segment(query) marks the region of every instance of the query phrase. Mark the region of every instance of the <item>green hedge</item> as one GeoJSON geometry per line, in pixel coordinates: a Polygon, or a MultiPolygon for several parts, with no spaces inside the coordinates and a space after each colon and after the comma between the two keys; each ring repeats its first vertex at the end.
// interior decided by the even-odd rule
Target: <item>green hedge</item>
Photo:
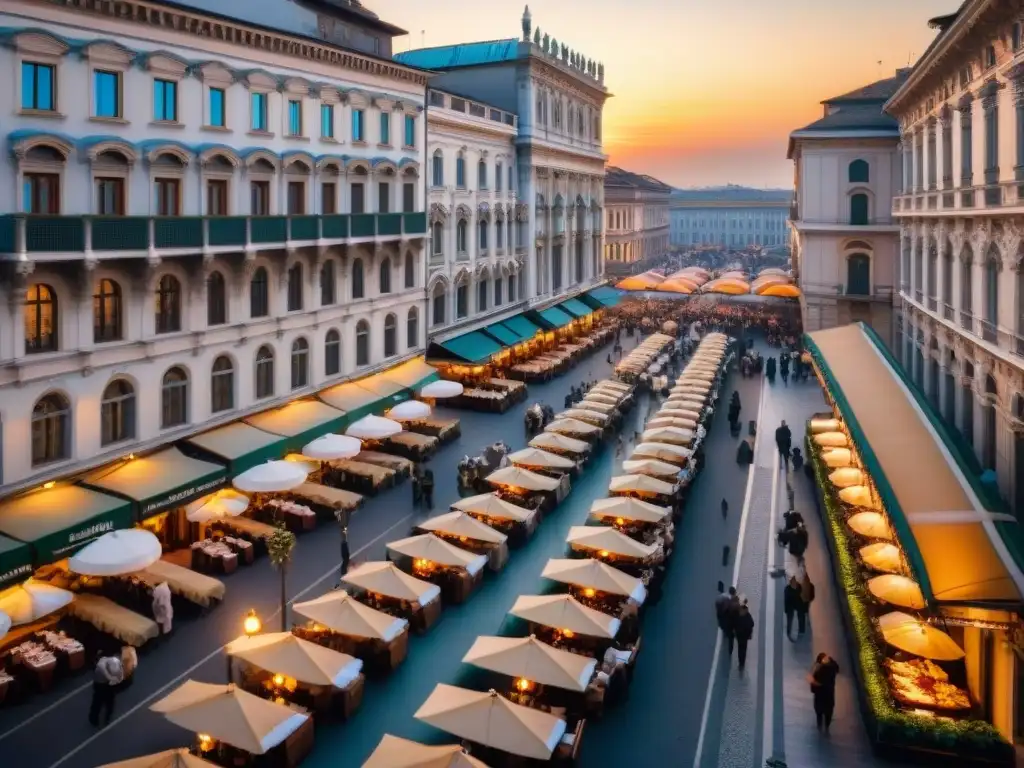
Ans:
{"type": "Polygon", "coordinates": [[[824,520],[833,540],[837,581],[844,592],[850,626],[852,630],[863,693],[869,716],[873,721],[875,745],[885,748],[935,751],[959,755],[966,762],[981,762],[1014,766],[1014,749],[991,724],[981,720],[961,720],[935,719],[907,713],[899,708],[892,696],[883,663],[884,657],[869,607],[872,600],[862,579],[853,541],[847,531],[843,507],[832,487],[819,447],[808,438],[808,454],[823,501],[822,511],[824,520]]]}

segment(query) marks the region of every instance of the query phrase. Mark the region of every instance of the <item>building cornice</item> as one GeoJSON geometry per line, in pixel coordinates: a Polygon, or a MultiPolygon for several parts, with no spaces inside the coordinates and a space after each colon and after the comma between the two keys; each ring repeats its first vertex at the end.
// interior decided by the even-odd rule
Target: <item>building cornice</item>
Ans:
{"type": "Polygon", "coordinates": [[[613,97],[606,89],[595,82],[591,82],[574,76],[561,67],[539,56],[533,55],[528,59],[535,74],[552,84],[569,91],[576,91],[579,95],[587,97],[593,101],[592,106],[601,107],[607,99],[613,97]]]}
{"type": "Polygon", "coordinates": [[[517,132],[514,127],[492,121],[472,120],[454,113],[444,111],[438,108],[427,109],[428,126],[432,127],[436,124],[441,128],[458,132],[462,134],[468,134],[511,143],[517,132]]]}

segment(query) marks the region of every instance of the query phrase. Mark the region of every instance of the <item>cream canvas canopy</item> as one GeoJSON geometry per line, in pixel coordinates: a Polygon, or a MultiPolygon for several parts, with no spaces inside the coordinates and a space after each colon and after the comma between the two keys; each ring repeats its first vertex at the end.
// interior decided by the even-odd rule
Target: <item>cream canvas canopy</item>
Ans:
{"type": "Polygon", "coordinates": [[[621,398],[611,394],[606,394],[606,392],[596,388],[591,390],[588,394],[583,397],[583,402],[592,402],[601,403],[614,406],[618,403],[621,398]]]}
{"type": "Polygon", "coordinates": [[[686,412],[686,416],[667,416],[656,414],[654,418],[647,424],[648,429],[652,429],[666,427],[675,427],[688,430],[695,431],[698,424],[699,414],[696,413],[686,412]]]}
{"type": "Polygon", "coordinates": [[[853,461],[853,455],[851,450],[846,448],[833,448],[822,451],[822,459],[826,465],[831,468],[838,468],[849,467],[853,461]]]}
{"type": "Polygon", "coordinates": [[[378,746],[361,768],[489,768],[486,764],[465,753],[461,745],[447,745],[429,746],[413,741],[391,735],[385,734],[378,746]]]}
{"type": "Polygon", "coordinates": [[[190,754],[188,748],[178,748],[105,765],[100,768],[216,768],[216,764],[190,754]]]}
{"type": "Polygon", "coordinates": [[[922,610],[925,606],[925,601],[919,585],[913,580],[903,575],[887,574],[871,578],[867,583],[869,591],[877,598],[890,604],[915,610],[922,610]]]}
{"type": "Polygon", "coordinates": [[[711,390],[711,382],[703,380],[689,379],[684,379],[681,380],[672,388],[670,398],[680,395],[694,394],[695,395],[704,395],[711,390]]]}
{"type": "Polygon", "coordinates": [[[242,636],[229,643],[225,649],[227,654],[268,672],[284,675],[302,683],[315,686],[332,686],[343,689],[358,677],[362,669],[363,662],[359,659],[302,639],[289,632],[279,632],[248,636],[242,636]]]}
{"type": "Polygon", "coordinates": [[[817,445],[825,447],[848,447],[849,444],[846,435],[838,431],[836,432],[825,432],[814,435],[813,440],[817,445]]]}
{"type": "Polygon", "coordinates": [[[686,393],[670,395],[665,405],[665,409],[673,409],[692,410],[695,408],[702,408],[707,398],[706,394],[686,393]]]}
{"type": "Polygon", "coordinates": [[[649,426],[651,426],[655,420],[670,418],[692,423],[695,429],[697,421],[700,417],[700,413],[692,408],[684,407],[680,404],[671,404],[662,408],[655,414],[655,418],[649,426]]]}
{"type": "Polygon", "coordinates": [[[863,485],[853,485],[839,490],[838,496],[844,503],[856,506],[872,509],[877,507],[876,503],[869,488],[863,485]]]}
{"type": "Polygon", "coordinates": [[[812,419],[810,422],[810,432],[815,435],[827,432],[840,432],[842,428],[842,422],[838,419],[830,418],[824,419],[812,419]]]}
{"type": "Polygon", "coordinates": [[[641,580],[601,561],[593,558],[550,559],[545,566],[541,575],[550,580],[587,589],[591,589],[605,593],[631,598],[639,604],[643,603],[646,597],[646,590],[641,580]]]}
{"type": "Polygon", "coordinates": [[[575,462],[562,456],[548,452],[537,448],[529,447],[510,454],[507,459],[514,465],[519,465],[529,467],[540,467],[552,469],[571,469],[575,467],[575,462]]]}
{"type": "Polygon", "coordinates": [[[308,715],[298,713],[290,708],[263,699],[230,685],[216,685],[188,680],[178,688],[151,706],[150,710],[164,715],[168,721],[193,732],[207,734],[215,739],[255,755],[264,754],[285,740],[308,719],[308,715]]]}
{"type": "Polygon", "coordinates": [[[896,648],[920,657],[942,661],[951,661],[963,658],[966,654],[949,635],[913,616],[900,612],[890,612],[878,618],[878,625],[886,642],[896,648]]]}
{"type": "Polygon", "coordinates": [[[450,505],[455,509],[469,513],[473,513],[499,520],[510,520],[523,523],[527,522],[535,517],[536,511],[512,503],[500,498],[494,493],[487,493],[461,499],[450,505]]]}
{"type": "Polygon", "coordinates": [[[351,570],[342,578],[342,582],[364,590],[396,599],[418,602],[422,605],[428,604],[440,595],[440,588],[433,584],[413,577],[400,570],[392,562],[372,561],[357,566],[351,570]]]}
{"type": "Polygon", "coordinates": [[[601,552],[603,556],[608,553],[624,557],[639,559],[644,559],[653,555],[657,549],[657,544],[644,544],[635,540],[612,526],[571,526],[567,536],[567,543],[574,547],[579,547],[601,552]]]}
{"type": "Polygon", "coordinates": [[[525,489],[531,491],[553,491],[559,487],[559,480],[532,472],[515,466],[511,466],[497,470],[486,477],[485,481],[493,485],[505,486],[525,489]]]}
{"type": "Polygon", "coordinates": [[[577,404],[577,408],[595,412],[606,416],[612,414],[616,409],[616,405],[599,400],[589,400],[585,398],[577,404]]]}
{"type": "Polygon", "coordinates": [[[472,540],[495,544],[501,544],[507,541],[507,536],[473,517],[464,511],[454,511],[433,517],[418,524],[418,528],[472,540]]]}
{"type": "Polygon", "coordinates": [[[409,625],[406,619],[398,618],[360,603],[343,590],[337,589],[312,600],[295,604],[291,607],[295,614],[324,627],[330,631],[349,636],[374,639],[388,643],[403,633],[409,625]]]}
{"type": "Polygon", "coordinates": [[[691,455],[691,451],[682,447],[661,442],[643,442],[634,448],[630,458],[634,459],[641,458],[652,458],[683,466],[691,455]]]}
{"type": "Polygon", "coordinates": [[[448,567],[462,568],[474,576],[487,565],[486,555],[478,555],[455,546],[431,533],[427,533],[406,538],[386,544],[386,550],[417,560],[424,560],[448,567]]]}
{"type": "Polygon", "coordinates": [[[640,474],[647,475],[658,478],[674,478],[680,473],[680,468],[672,464],[654,459],[624,460],[622,467],[623,471],[632,474],[640,474]]]}
{"type": "Polygon", "coordinates": [[[576,419],[566,418],[559,418],[545,426],[545,431],[571,435],[595,435],[601,433],[601,428],[593,424],[587,423],[576,419]]]}
{"type": "Polygon", "coordinates": [[[585,691],[597,664],[596,659],[561,650],[537,640],[535,636],[522,638],[512,637],[482,636],[477,639],[463,658],[463,662],[483,669],[545,685],[578,692],[585,691]]]}
{"type": "Polygon", "coordinates": [[[644,432],[640,438],[645,442],[662,443],[683,446],[688,446],[692,441],[694,437],[694,431],[670,426],[651,429],[644,432]]]}
{"type": "Polygon", "coordinates": [[[701,382],[712,382],[716,374],[712,369],[706,366],[698,364],[694,366],[686,368],[677,382],[677,386],[681,384],[695,384],[701,382]]]}
{"type": "Polygon", "coordinates": [[[70,604],[74,599],[74,593],[54,586],[46,582],[30,579],[23,583],[0,592],[0,612],[7,617],[14,626],[32,623],[70,604]]]}
{"type": "Polygon", "coordinates": [[[249,497],[229,488],[224,488],[186,505],[186,517],[191,522],[203,522],[237,516],[243,513],[249,505],[249,497]]]}
{"type": "Polygon", "coordinates": [[[901,573],[904,569],[901,555],[898,548],[893,544],[885,542],[877,542],[863,547],[858,551],[863,562],[876,570],[891,573],[901,573]]]}
{"type": "Polygon", "coordinates": [[[845,467],[836,470],[829,474],[829,479],[837,488],[848,488],[862,484],[865,479],[864,474],[858,469],[850,467],[845,467]]]}
{"type": "Polygon", "coordinates": [[[646,475],[631,475],[614,476],[610,481],[609,491],[613,493],[638,492],[654,493],[661,495],[671,495],[674,491],[673,485],[646,475]]]}
{"type": "Polygon", "coordinates": [[[597,411],[579,407],[566,410],[559,414],[558,418],[563,420],[570,419],[602,426],[608,422],[609,418],[606,414],[597,411]]]}
{"type": "Polygon", "coordinates": [[[890,541],[894,538],[893,532],[888,522],[883,515],[877,512],[861,512],[851,516],[847,521],[851,529],[862,536],[890,541]]]}
{"type": "Polygon", "coordinates": [[[525,595],[518,598],[509,613],[518,618],[565,632],[566,630],[578,634],[614,640],[620,625],[619,619],[587,607],[571,596],[572,595],[525,595]]]}
{"type": "Polygon", "coordinates": [[[528,445],[536,448],[554,450],[561,450],[577,454],[583,454],[589,452],[590,448],[589,444],[583,441],[554,432],[542,432],[530,440],[528,445]]]}
{"type": "Polygon", "coordinates": [[[620,519],[624,521],[631,521],[655,523],[662,522],[670,516],[672,509],[637,499],[626,497],[609,497],[595,500],[591,507],[591,516],[620,519]]]}
{"type": "Polygon", "coordinates": [[[516,755],[541,760],[548,760],[566,731],[566,721],[536,709],[512,703],[493,691],[483,693],[439,683],[426,701],[414,714],[417,719],[467,740],[516,755]]]}
{"type": "Polygon", "coordinates": [[[595,388],[606,388],[616,390],[624,394],[630,393],[631,386],[622,382],[617,381],[613,379],[605,379],[598,382],[595,388]]]}

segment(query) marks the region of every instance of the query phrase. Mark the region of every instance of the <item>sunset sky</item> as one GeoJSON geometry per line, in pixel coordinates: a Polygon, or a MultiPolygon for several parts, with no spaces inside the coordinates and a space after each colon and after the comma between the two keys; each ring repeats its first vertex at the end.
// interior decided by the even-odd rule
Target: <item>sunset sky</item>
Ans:
{"type": "MultiPolygon", "coordinates": [[[[605,64],[606,84],[614,95],[604,107],[605,148],[611,164],[656,176],[677,187],[734,183],[761,186],[792,187],[792,164],[785,158],[788,133],[821,115],[819,101],[889,75],[921,54],[935,35],[926,20],[955,10],[958,0],[534,0],[529,4],[535,25],[572,48],[605,64]]],[[[522,0],[416,0],[361,0],[384,19],[411,31],[408,37],[396,39],[396,50],[520,36],[522,0]]]]}

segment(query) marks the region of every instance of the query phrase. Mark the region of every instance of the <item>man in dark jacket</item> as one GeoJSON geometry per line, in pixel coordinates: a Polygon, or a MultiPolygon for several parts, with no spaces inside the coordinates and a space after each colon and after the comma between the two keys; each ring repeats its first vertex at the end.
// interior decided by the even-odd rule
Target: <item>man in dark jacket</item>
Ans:
{"type": "Polygon", "coordinates": [[[794,641],[792,634],[792,627],[794,615],[798,618],[798,634],[803,634],[805,630],[806,618],[806,605],[803,601],[800,582],[794,575],[791,577],[784,590],[784,611],[786,618],[786,635],[789,640],[794,641]]]}
{"type": "Polygon", "coordinates": [[[788,469],[789,458],[792,445],[792,433],[786,422],[783,420],[780,426],[776,429],[775,436],[776,445],[783,462],[784,469],[788,469]]]}
{"type": "Polygon", "coordinates": [[[734,628],[735,638],[738,650],[738,669],[742,672],[745,667],[748,643],[752,637],[754,626],[754,622],[745,598],[740,598],[740,605],[734,623],[734,628]]]}
{"type": "Polygon", "coordinates": [[[424,469],[421,482],[422,496],[427,509],[433,511],[433,505],[434,477],[431,468],[424,469]]]}

